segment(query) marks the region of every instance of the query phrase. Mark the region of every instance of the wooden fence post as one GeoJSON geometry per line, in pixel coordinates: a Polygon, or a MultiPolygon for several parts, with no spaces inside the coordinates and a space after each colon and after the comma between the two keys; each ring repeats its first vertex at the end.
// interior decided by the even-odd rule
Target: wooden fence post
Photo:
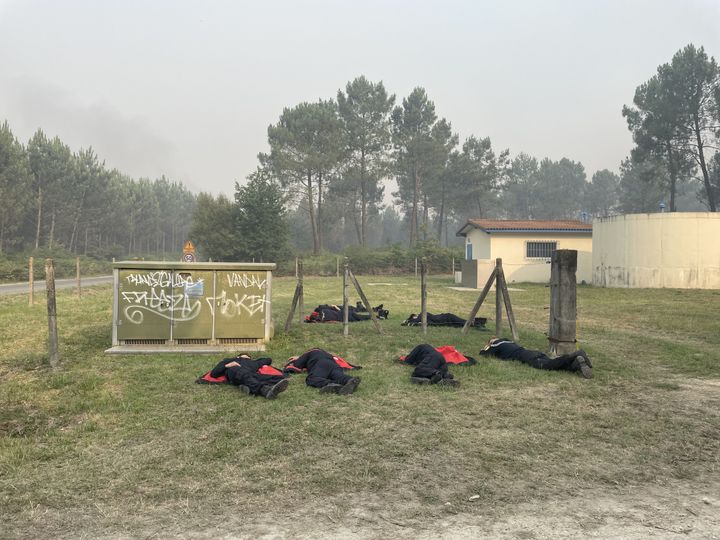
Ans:
{"type": "Polygon", "coordinates": [[[462,333],[465,334],[470,326],[474,321],[474,319],[490,289],[492,285],[496,278],[497,268],[495,268],[489,277],[478,299],[472,309],[466,320],[464,327],[463,325],[462,333]]]}
{"type": "Polygon", "coordinates": [[[352,270],[348,269],[348,273],[349,277],[353,284],[364,305],[368,310],[371,319],[375,327],[379,334],[382,334],[382,330],[377,317],[375,315],[371,305],[360,285],[352,270]]]}
{"type": "Polygon", "coordinates": [[[336,277],[338,277],[339,279],[340,273],[339,275],[340,259],[339,257],[336,257],[336,277]]]}
{"type": "Polygon", "coordinates": [[[29,306],[34,306],[34,258],[30,256],[29,261],[29,306]]]}
{"type": "Polygon", "coordinates": [[[78,298],[81,298],[81,279],[80,264],[80,260],[78,256],[76,259],[76,293],[78,298]]]}
{"type": "Polygon", "coordinates": [[[298,301],[300,293],[300,286],[301,285],[297,284],[295,290],[291,304],[290,310],[284,326],[285,332],[288,332],[291,325],[292,320],[298,301]]]}
{"type": "Polygon", "coordinates": [[[576,289],[577,250],[558,250],[552,253],[551,262],[549,330],[548,335],[549,345],[551,355],[561,355],[574,352],[576,348],[576,320],[577,316],[576,289]]]}
{"type": "Polygon", "coordinates": [[[297,261],[298,281],[299,293],[298,302],[299,306],[298,317],[298,322],[302,324],[305,309],[304,308],[304,273],[303,262],[301,259],[297,261]]]}
{"type": "Polygon", "coordinates": [[[421,323],[423,334],[427,334],[427,294],[426,271],[426,267],[425,260],[424,257],[421,261],[421,323]]]}
{"type": "Polygon", "coordinates": [[[348,304],[349,300],[348,293],[348,283],[349,279],[348,272],[349,272],[348,259],[346,256],[344,259],[343,290],[343,335],[348,337],[349,333],[349,321],[348,304]]]}
{"type": "Polygon", "coordinates": [[[510,297],[503,269],[501,266],[499,273],[501,289],[502,289],[504,303],[506,312],[512,335],[514,341],[518,341],[519,337],[517,330],[514,314],[511,304],[510,297]]]}
{"type": "Polygon", "coordinates": [[[57,369],[59,362],[58,342],[57,319],[55,283],[55,272],[53,259],[46,259],[45,264],[46,287],[47,295],[48,326],[49,334],[48,340],[49,356],[49,361],[52,368],[57,369]]]}
{"type": "Polygon", "coordinates": [[[502,262],[502,258],[496,258],[496,267],[495,276],[496,274],[495,287],[496,296],[495,303],[495,311],[496,315],[495,328],[495,336],[501,337],[503,312],[502,313],[503,299],[503,295],[501,283],[502,262]]]}
{"type": "Polygon", "coordinates": [[[415,276],[417,279],[418,273],[418,259],[416,256],[415,261],[415,276]]]}

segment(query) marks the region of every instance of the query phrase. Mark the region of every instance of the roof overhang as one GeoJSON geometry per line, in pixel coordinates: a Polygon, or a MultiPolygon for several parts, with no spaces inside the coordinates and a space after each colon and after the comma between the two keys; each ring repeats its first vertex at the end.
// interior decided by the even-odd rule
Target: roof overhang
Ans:
{"type": "Polygon", "coordinates": [[[460,229],[455,235],[459,237],[465,237],[473,230],[479,230],[487,234],[562,234],[587,235],[592,236],[592,228],[585,227],[581,228],[564,227],[560,228],[546,227],[514,227],[500,226],[496,227],[490,226],[481,226],[469,219],[460,229]]]}

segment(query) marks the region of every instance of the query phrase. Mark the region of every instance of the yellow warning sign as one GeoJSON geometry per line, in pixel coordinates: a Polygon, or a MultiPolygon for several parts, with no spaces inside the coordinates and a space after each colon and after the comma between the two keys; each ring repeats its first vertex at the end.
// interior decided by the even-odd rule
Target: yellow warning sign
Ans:
{"type": "Polygon", "coordinates": [[[185,243],[183,249],[183,254],[182,261],[187,262],[195,262],[196,258],[195,257],[195,248],[192,242],[188,240],[185,243]]]}

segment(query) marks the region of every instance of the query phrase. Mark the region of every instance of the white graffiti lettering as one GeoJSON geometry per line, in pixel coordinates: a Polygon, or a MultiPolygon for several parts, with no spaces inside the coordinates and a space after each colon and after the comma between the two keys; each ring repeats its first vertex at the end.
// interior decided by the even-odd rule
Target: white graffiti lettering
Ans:
{"type": "Polygon", "coordinates": [[[158,293],[154,288],[147,291],[130,291],[121,293],[123,302],[129,304],[124,309],[124,313],[128,321],[134,324],[139,324],[143,322],[145,312],[153,313],[169,320],[182,321],[188,321],[197,317],[201,311],[202,305],[199,299],[192,299],[185,293],[173,294],[167,294],[162,289],[158,293]]]}
{"type": "Polygon", "coordinates": [[[261,279],[256,275],[249,275],[245,273],[241,274],[233,272],[234,273],[228,273],[227,278],[229,288],[240,287],[247,288],[252,287],[256,287],[260,289],[267,289],[267,279],[261,279]]]}
{"type": "Polygon", "coordinates": [[[209,306],[214,315],[216,305],[219,309],[216,311],[221,315],[228,318],[239,316],[246,314],[252,316],[259,312],[263,314],[265,305],[268,302],[265,295],[250,295],[244,294],[241,296],[237,293],[229,293],[223,290],[219,296],[206,298],[209,306]]]}
{"type": "Polygon", "coordinates": [[[160,271],[141,273],[131,273],[126,276],[126,281],[131,284],[136,285],[145,285],[149,287],[181,287],[194,284],[193,279],[191,275],[160,270],[160,271]]]}

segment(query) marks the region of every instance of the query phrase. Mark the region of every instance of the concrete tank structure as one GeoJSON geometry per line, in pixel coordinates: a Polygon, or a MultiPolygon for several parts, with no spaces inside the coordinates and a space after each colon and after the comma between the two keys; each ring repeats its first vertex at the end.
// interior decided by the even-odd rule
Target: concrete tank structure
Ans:
{"type": "Polygon", "coordinates": [[[623,215],[597,219],[593,223],[592,272],[592,285],[604,287],[648,288],[720,289],[720,213],[702,212],[669,212],[665,213],[623,215]]]}

